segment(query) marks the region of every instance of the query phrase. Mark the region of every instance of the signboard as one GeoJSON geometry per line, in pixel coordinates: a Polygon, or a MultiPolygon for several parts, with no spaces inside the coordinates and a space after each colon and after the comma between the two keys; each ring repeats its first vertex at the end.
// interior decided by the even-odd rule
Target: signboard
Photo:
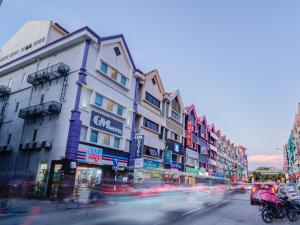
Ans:
{"type": "Polygon", "coordinates": [[[144,159],[142,158],[136,158],[135,160],[134,167],[137,168],[143,168],[144,163],[144,159]]]}
{"type": "Polygon", "coordinates": [[[198,175],[199,174],[199,170],[196,168],[194,168],[186,167],[186,172],[190,174],[193,174],[198,175]]]}
{"type": "Polygon", "coordinates": [[[141,158],[143,157],[144,149],[144,135],[136,135],[135,140],[136,138],[136,158],[141,158]]]}
{"type": "Polygon", "coordinates": [[[146,169],[151,169],[149,170],[153,169],[156,169],[161,167],[161,163],[156,161],[145,159],[144,158],[144,163],[143,168],[146,169]]]}
{"type": "Polygon", "coordinates": [[[190,158],[197,159],[199,158],[198,152],[194,150],[190,149],[187,148],[186,151],[186,156],[190,158]]]}
{"type": "Polygon", "coordinates": [[[92,111],[91,114],[90,126],[104,131],[115,135],[122,136],[123,132],[123,123],[122,123],[111,118],[101,114],[94,111],[92,111]]]}
{"type": "Polygon", "coordinates": [[[98,146],[97,145],[88,143],[80,142],[79,146],[76,153],[76,160],[79,162],[84,162],[91,163],[99,165],[109,165],[114,166],[116,163],[116,159],[118,163],[118,167],[126,167],[128,162],[128,152],[121,151],[117,151],[114,149],[98,146]]]}
{"type": "Polygon", "coordinates": [[[193,146],[192,140],[193,136],[193,125],[191,120],[188,120],[187,123],[186,138],[186,146],[191,147],[193,146]]]}
{"type": "Polygon", "coordinates": [[[168,139],[167,144],[168,149],[172,151],[177,154],[183,154],[183,147],[181,143],[174,141],[175,140],[168,139]]]}
{"type": "Polygon", "coordinates": [[[181,164],[172,162],[171,166],[172,168],[181,169],[183,168],[181,164]]]}
{"type": "Polygon", "coordinates": [[[186,161],[186,165],[193,167],[198,165],[198,160],[196,159],[188,158],[187,156],[186,161]]]}
{"type": "Polygon", "coordinates": [[[166,164],[170,165],[172,161],[172,151],[168,149],[166,149],[164,153],[164,164],[166,164]]]}
{"type": "Polygon", "coordinates": [[[100,161],[102,157],[103,151],[103,149],[98,147],[89,146],[87,145],[79,144],[79,146],[76,154],[76,158],[78,161],[85,162],[95,163],[100,164],[100,161]]]}

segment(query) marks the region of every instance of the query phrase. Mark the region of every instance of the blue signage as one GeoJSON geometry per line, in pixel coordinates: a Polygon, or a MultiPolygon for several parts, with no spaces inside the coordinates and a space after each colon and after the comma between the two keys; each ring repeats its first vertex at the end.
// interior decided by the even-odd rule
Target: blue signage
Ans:
{"type": "Polygon", "coordinates": [[[91,114],[90,126],[104,131],[115,135],[122,136],[123,132],[123,123],[122,123],[111,118],[101,114],[94,111],[92,111],[91,114]]]}
{"type": "Polygon", "coordinates": [[[144,149],[144,135],[136,135],[135,140],[136,138],[136,158],[141,158],[143,157],[144,149]]]}
{"type": "Polygon", "coordinates": [[[161,163],[156,161],[144,159],[144,166],[143,164],[144,169],[151,169],[149,170],[153,169],[156,169],[161,167],[161,163]]]}
{"type": "Polygon", "coordinates": [[[119,162],[118,159],[113,159],[113,166],[117,167],[119,162]]]}
{"type": "Polygon", "coordinates": [[[178,163],[172,162],[171,167],[174,168],[178,169],[182,169],[182,165],[178,163]]]}

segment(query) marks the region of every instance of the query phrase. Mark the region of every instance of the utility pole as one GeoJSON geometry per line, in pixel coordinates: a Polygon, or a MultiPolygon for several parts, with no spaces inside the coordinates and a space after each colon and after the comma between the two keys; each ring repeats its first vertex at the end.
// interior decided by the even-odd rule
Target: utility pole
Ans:
{"type": "Polygon", "coordinates": [[[0,7],[2,5],[3,1],[4,0],[0,0],[0,7]]]}

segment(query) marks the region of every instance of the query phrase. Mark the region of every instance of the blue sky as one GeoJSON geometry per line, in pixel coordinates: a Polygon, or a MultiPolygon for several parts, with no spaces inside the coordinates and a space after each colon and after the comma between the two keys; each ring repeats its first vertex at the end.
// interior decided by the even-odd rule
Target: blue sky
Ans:
{"type": "Polygon", "coordinates": [[[217,0],[204,1],[196,0],[185,1],[169,0],[154,0],[150,1],[142,0],[79,1],[45,0],[3,0],[3,4],[0,8],[0,47],[26,20],[41,19],[48,19],[56,21],[71,31],[83,26],[88,25],[101,36],[123,33],[127,41],[136,64],[140,69],[146,72],[153,69],[158,69],[160,73],[166,89],[170,91],[180,89],[185,105],[195,104],[198,114],[203,114],[234,142],[248,147],[248,153],[251,157],[250,168],[255,168],[258,164],[282,166],[282,161],[275,147],[281,147],[287,140],[293,121],[299,99],[300,73],[300,5],[300,1],[253,0],[249,1],[217,0]]]}

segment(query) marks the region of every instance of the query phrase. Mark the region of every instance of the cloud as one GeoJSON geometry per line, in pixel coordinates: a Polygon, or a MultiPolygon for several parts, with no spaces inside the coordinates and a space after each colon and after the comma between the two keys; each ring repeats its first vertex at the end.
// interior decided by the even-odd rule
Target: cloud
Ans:
{"type": "Polygon", "coordinates": [[[283,156],[279,154],[280,155],[271,155],[261,154],[259,155],[253,155],[248,157],[249,167],[250,169],[254,169],[259,166],[273,166],[275,167],[282,168],[283,164],[283,156]]]}

